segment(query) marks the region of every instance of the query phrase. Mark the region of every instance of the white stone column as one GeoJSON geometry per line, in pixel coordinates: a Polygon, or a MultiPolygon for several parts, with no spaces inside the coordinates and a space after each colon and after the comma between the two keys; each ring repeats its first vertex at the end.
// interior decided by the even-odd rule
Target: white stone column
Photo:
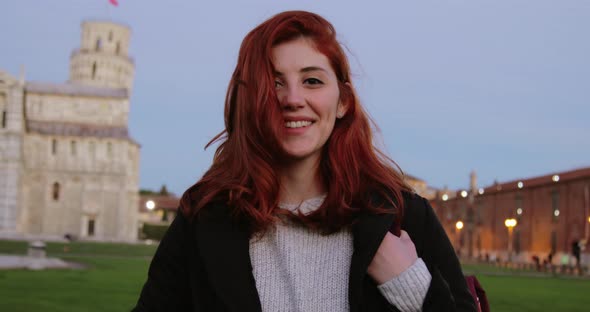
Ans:
{"type": "Polygon", "coordinates": [[[24,128],[23,123],[23,96],[24,90],[22,85],[12,81],[8,82],[13,84],[7,86],[6,91],[6,128],[0,129],[0,178],[0,219],[0,232],[9,233],[13,233],[17,231],[17,221],[20,206],[22,173],[23,171],[22,164],[24,128]]]}

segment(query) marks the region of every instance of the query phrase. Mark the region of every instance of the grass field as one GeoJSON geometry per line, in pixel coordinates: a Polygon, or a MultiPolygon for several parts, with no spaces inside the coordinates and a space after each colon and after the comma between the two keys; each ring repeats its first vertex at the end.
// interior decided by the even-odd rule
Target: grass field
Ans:
{"type": "MultiPolygon", "coordinates": [[[[57,257],[86,265],[89,268],[82,270],[49,270],[39,271],[17,270],[0,270],[0,311],[128,311],[134,306],[142,285],[145,280],[150,259],[157,246],[118,244],[88,243],[75,242],[70,244],[48,243],[47,248],[48,256],[57,257]],[[63,251],[66,245],[70,249],[67,253],[63,251]]],[[[11,241],[0,241],[0,254],[26,254],[27,243],[11,241]]]]}
{"type": "Polygon", "coordinates": [[[579,311],[588,311],[590,288],[590,280],[572,279],[549,277],[501,276],[485,276],[477,276],[486,291],[492,311],[566,311],[570,312],[579,311]]]}
{"type": "MultiPolygon", "coordinates": [[[[85,264],[89,268],[82,270],[52,270],[38,271],[16,270],[0,270],[0,311],[129,311],[136,301],[142,285],[145,280],[150,258],[155,250],[156,246],[94,243],[77,243],[67,244],[69,251],[64,253],[65,244],[49,243],[47,248],[49,256],[85,264]]],[[[493,311],[587,311],[589,303],[590,280],[554,277],[549,276],[539,277],[528,276],[527,272],[513,272],[486,266],[470,265],[465,267],[466,272],[475,273],[486,290],[493,311]]],[[[0,254],[26,254],[26,242],[0,241],[0,254]]]]}

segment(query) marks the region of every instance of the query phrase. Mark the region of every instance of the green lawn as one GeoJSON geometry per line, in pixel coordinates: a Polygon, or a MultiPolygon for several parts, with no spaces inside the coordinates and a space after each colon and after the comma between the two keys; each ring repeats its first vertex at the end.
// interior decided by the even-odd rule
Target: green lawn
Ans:
{"type": "MultiPolygon", "coordinates": [[[[155,250],[156,246],[140,245],[89,243],[76,242],[71,244],[48,243],[48,255],[85,264],[89,268],[82,270],[52,270],[38,271],[16,270],[0,270],[0,311],[128,311],[135,303],[142,285],[145,280],[150,258],[155,250]],[[68,252],[64,252],[64,246],[68,246],[68,252]]],[[[590,291],[590,280],[545,276],[541,277],[523,276],[537,274],[529,272],[520,272],[488,266],[474,265],[465,265],[466,272],[476,274],[486,290],[493,311],[587,311],[590,291]]],[[[26,254],[26,242],[0,241],[0,254],[26,254]]]]}
{"type": "MultiPolygon", "coordinates": [[[[49,256],[56,257],[61,257],[65,255],[71,255],[75,256],[88,255],[115,256],[122,257],[151,257],[155,251],[156,245],[135,244],[109,243],[83,242],[61,243],[53,243],[49,242],[46,249],[49,256]],[[67,247],[68,253],[64,252],[64,247],[67,247]]],[[[20,241],[10,241],[0,240],[0,254],[26,254],[27,248],[27,243],[20,241]]]]}
{"type": "MultiPolygon", "coordinates": [[[[31,271],[25,270],[0,270],[0,311],[128,311],[134,306],[142,285],[145,280],[150,259],[157,246],[120,244],[87,243],[75,242],[70,244],[54,243],[47,243],[48,257],[59,257],[67,261],[77,262],[86,265],[88,269],[31,271]],[[68,251],[64,252],[64,246],[68,246],[68,251]]],[[[25,254],[27,246],[24,242],[0,241],[0,253],[7,254],[25,254]]]]}
{"type": "Polygon", "coordinates": [[[78,261],[91,265],[91,269],[83,270],[50,270],[35,272],[23,270],[0,271],[0,311],[129,311],[134,304],[146,275],[148,260],[142,259],[119,259],[95,257],[89,257],[79,258],[73,257],[66,260],[78,261]]]}
{"type": "Polygon", "coordinates": [[[572,279],[549,277],[502,276],[477,276],[486,291],[492,311],[565,311],[569,312],[580,311],[589,311],[590,280],[586,279],[572,279]]]}

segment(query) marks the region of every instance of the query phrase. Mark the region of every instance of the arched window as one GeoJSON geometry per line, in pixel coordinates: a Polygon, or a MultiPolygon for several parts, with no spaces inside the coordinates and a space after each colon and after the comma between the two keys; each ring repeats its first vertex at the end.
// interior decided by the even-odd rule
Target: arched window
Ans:
{"type": "Polygon", "coordinates": [[[554,254],[556,252],[557,248],[557,233],[556,231],[552,231],[551,234],[551,241],[550,239],[551,245],[551,253],[554,254]]]}
{"type": "Polygon", "coordinates": [[[112,144],[113,143],[109,142],[107,144],[107,154],[109,157],[112,156],[113,152],[112,144]]]}
{"type": "Polygon", "coordinates": [[[117,42],[116,45],[116,49],[115,53],[118,54],[120,53],[120,42],[117,42]]]}
{"type": "Polygon", "coordinates": [[[90,218],[89,220],[88,218],[87,229],[87,236],[94,236],[95,232],[95,220],[94,218],[90,218]]]}
{"type": "Polygon", "coordinates": [[[520,230],[516,230],[515,232],[514,239],[513,243],[515,252],[517,254],[519,254],[521,250],[521,234],[520,230]]]}
{"type": "Polygon", "coordinates": [[[72,139],[71,144],[71,153],[74,157],[77,153],[77,149],[76,151],[77,146],[76,145],[76,141],[73,141],[72,139]]]}
{"type": "Polygon", "coordinates": [[[113,39],[113,33],[114,32],[110,31],[108,36],[108,40],[110,43],[113,39]]]}
{"type": "Polygon", "coordinates": [[[60,184],[57,182],[55,182],[52,187],[52,197],[55,201],[59,200],[60,194],[60,184]]]}
{"type": "Polygon", "coordinates": [[[102,41],[100,37],[99,37],[96,42],[95,50],[98,51],[100,51],[102,48],[102,41]]]}
{"type": "MultiPolygon", "coordinates": [[[[6,111],[7,105],[7,101],[5,93],[0,93],[0,102],[1,122],[0,127],[2,128],[6,128],[7,126],[7,109],[6,111]]],[[[4,83],[4,81],[0,79],[0,84],[4,83]]]]}
{"type": "Polygon", "coordinates": [[[54,139],[53,138],[51,147],[52,155],[56,155],[57,151],[57,141],[58,140],[54,139]]]}
{"type": "Polygon", "coordinates": [[[90,141],[92,142],[89,142],[89,153],[91,157],[94,157],[95,155],[95,145],[94,141],[90,141]]]}
{"type": "Polygon", "coordinates": [[[95,61],[92,66],[92,71],[91,78],[94,79],[96,75],[96,73],[97,65],[95,61]]]}

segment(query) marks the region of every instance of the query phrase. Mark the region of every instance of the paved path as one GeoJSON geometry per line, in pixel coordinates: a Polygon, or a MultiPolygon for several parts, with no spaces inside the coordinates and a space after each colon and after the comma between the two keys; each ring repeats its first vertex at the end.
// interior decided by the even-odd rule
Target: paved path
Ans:
{"type": "Polygon", "coordinates": [[[0,269],[28,269],[32,270],[53,269],[59,269],[82,268],[81,264],[67,262],[57,258],[35,258],[27,256],[15,255],[4,255],[0,254],[0,269]]]}

